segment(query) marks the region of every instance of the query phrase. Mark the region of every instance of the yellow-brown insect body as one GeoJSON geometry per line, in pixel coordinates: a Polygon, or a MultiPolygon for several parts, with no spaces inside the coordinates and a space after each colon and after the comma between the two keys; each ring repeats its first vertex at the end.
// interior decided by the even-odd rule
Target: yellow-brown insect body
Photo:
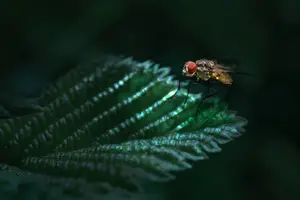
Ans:
{"type": "Polygon", "coordinates": [[[229,73],[233,72],[235,71],[231,68],[225,67],[219,64],[215,61],[205,59],[201,59],[194,62],[190,61],[185,64],[182,72],[184,76],[191,77],[196,77],[197,81],[204,80],[202,81],[207,81],[211,79],[221,82],[223,84],[227,85],[231,85],[233,81],[229,73]]]}
{"type": "Polygon", "coordinates": [[[218,81],[222,83],[222,84],[231,85],[232,83],[232,79],[229,73],[234,71],[230,68],[228,68],[218,64],[216,63],[218,62],[210,60],[204,59],[200,59],[202,60],[197,60],[196,63],[198,67],[197,69],[198,73],[196,75],[198,80],[200,79],[206,81],[210,79],[213,79],[218,81]]]}
{"type": "Polygon", "coordinates": [[[227,85],[231,85],[233,81],[232,78],[228,72],[222,69],[218,68],[214,68],[211,73],[211,78],[212,78],[222,83],[223,84],[227,85]]]}

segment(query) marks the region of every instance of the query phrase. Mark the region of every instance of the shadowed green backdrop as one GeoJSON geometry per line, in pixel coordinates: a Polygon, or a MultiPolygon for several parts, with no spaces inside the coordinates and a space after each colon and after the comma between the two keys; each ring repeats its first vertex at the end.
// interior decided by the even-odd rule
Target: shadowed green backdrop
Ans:
{"type": "MultiPolygon", "coordinates": [[[[139,61],[150,59],[163,65],[172,67],[172,72],[180,80],[182,65],[188,60],[196,60],[202,58],[210,58],[220,60],[232,60],[238,64],[239,71],[253,73],[253,77],[234,75],[234,84],[229,88],[218,86],[219,90],[226,95],[230,108],[237,111],[249,120],[246,133],[239,139],[223,147],[223,153],[210,156],[211,160],[195,163],[193,169],[179,173],[176,180],[161,186],[156,198],[168,200],[175,199],[196,200],[200,199],[211,200],[223,199],[238,200],[269,199],[290,200],[299,198],[300,163],[299,156],[299,130],[296,117],[299,112],[297,80],[300,72],[298,59],[300,40],[300,2],[293,0],[264,1],[252,0],[213,0],[209,1],[195,0],[162,1],[154,0],[126,0],[91,0],[81,1],[77,0],[45,1],[30,0],[26,1],[4,1],[0,2],[1,16],[1,29],[0,36],[2,52],[1,57],[0,92],[15,98],[39,93],[40,89],[78,63],[95,55],[100,52],[118,55],[132,56],[139,61]]],[[[193,92],[201,92],[200,86],[193,86],[193,92]]]]}

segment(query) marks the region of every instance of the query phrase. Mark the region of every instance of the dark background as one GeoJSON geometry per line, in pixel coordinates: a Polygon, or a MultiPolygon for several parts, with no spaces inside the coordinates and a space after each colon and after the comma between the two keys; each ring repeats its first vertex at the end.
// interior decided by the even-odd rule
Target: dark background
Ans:
{"type": "Polygon", "coordinates": [[[290,200],[299,198],[300,163],[299,156],[299,130],[297,118],[299,114],[298,98],[299,92],[297,81],[300,75],[299,65],[300,25],[300,1],[292,0],[265,1],[261,0],[211,0],[207,1],[197,0],[150,0],[130,0],[42,1],[5,1],[0,2],[1,24],[0,38],[2,51],[1,56],[0,86],[1,92],[9,95],[13,98],[36,93],[50,81],[61,75],[69,68],[99,52],[131,56],[139,60],[150,59],[163,65],[172,66],[172,72],[179,77],[183,62],[203,58],[238,60],[238,70],[255,74],[254,77],[234,76],[234,85],[229,89],[219,88],[229,93],[228,100],[230,107],[249,120],[246,135],[223,147],[223,153],[212,155],[210,160],[196,163],[193,169],[178,174],[177,180],[163,186],[159,195],[162,199],[209,200],[223,199],[238,200],[269,199],[290,200]]]}

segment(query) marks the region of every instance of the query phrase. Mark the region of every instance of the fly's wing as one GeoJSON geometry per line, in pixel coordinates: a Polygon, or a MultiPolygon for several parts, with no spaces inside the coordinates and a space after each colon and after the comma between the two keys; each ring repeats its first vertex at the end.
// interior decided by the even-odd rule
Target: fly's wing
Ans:
{"type": "Polygon", "coordinates": [[[237,72],[237,68],[239,67],[236,67],[241,65],[241,62],[239,60],[230,58],[221,58],[219,59],[218,60],[218,61],[215,60],[216,65],[214,66],[224,70],[225,72],[230,73],[235,73],[237,72]]]}
{"type": "Polygon", "coordinates": [[[224,69],[216,67],[213,69],[213,73],[215,73],[218,78],[217,80],[224,84],[229,85],[233,84],[232,83],[232,79],[229,73],[230,72],[229,70],[231,69],[226,70],[228,69],[224,69]]]}
{"type": "Polygon", "coordinates": [[[219,74],[219,81],[223,83],[223,84],[230,85],[231,85],[233,81],[231,76],[227,73],[226,72],[224,73],[225,72],[219,74]]]}
{"type": "MultiPolygon", "coordinates": [[[[224,63],[228,63],[229,66],[232,66],[230,67],[225,67],[224,65],[220,64],[216,64],[215,66],[216,70],[220,73],[222,72],[223,74],[218,76],[222,76],[224,81],[224,82],[222,83],[226,84],[230,83],[231,85],[232,81],[232,79],[230,73],[238,74],[240,75],[253,76],[255,75],[245,72],[239,71],[236,67],[240,65],[240,62],[238,60],[230,59],[226,59],[227,62],[224,63]],[[225,81],[226,80],[231,80],[231,81],[225,81]]],[[[225,61],[224,58],[223,60],[225,61]]]]}
{"type": "Polygon", "coordinates": [[[250,73],[239,71],[237,70],[236,65],[232,67],[226,67],[222,65],[218,64],[216,64],[215,67],[221,70],[223,70],[223,72],[229,73],[233,73],[242,75],[251,76],[255,76],[255,75],[250,73]]]}
{"type": "Polygon", "coordinates": [[[237,68],[235,67],[240,66],[242,65],[240,60],[232,58],[219,58],[217,62],[215,59],[215,63],[220,65],[224,67],[225,66],[230,66],[230,68],[237,68]]]}
{"type": "Polygon", "coordinates": [[[236,67],[235,66],[233,67],[226,67],[222,65],[218,64],[216,64],[215,67],[216,68],[224,72],[231,73],[235,72],[236,71],[236,67]]]}

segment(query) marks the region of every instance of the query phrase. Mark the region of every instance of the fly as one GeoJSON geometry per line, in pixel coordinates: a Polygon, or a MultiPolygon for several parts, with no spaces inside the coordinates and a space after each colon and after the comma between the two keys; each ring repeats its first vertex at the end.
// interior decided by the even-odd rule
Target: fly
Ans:
{"type": "Polygon", "coordinates": [[[182,72],[184,76],[189,77],[196,77],[197,81],[197,82],[204,81],[215,80],[220,82],[223,84],[227,85],[231,85],[233,81],[232,78],[229,73],[235,72],[233,68],[225,67],[221,65],[214,61],[205,59],[200,59],[202,60],[197,60],[196,62],[190,61],[186,62],[183,68],[182,72]]]}
{"type": "MultiPolygon", "coordinates": [[[[222,84],[230,86],[233,82],[233,80],[231,76],[231,73],[245,74],[248,75],[248,74],[240,72],[236,72],[234,68],[225,67],[225,66],[219,64],[215,61],[206,59],[201,59],[199,60],[194,61],[196,62],[190,61],[186,62],[183,67],[182,71],[182,75],[188,78],[193,79],[195,79],[189,82],[187,92],[187,96],[183,104],[184,106],[187,102],[191,84],[198,84],[203,83],[208,86],[209,92],[202,100],[201,102],[206,99],[215,95],[217,92],[214,88],[210,88],[211,84],[211,81],[216,81],[222,84]],[[212,89],[212,92],[210,92],[210,89],[212,89]]],[[[181,86],[179,81],[178,89],[171,98],[173,98],[180,89],[181,86]]],[[[198,110],[201,104],[200,103],[198,107],[196,113],[198,113],[198,110]]]]}

